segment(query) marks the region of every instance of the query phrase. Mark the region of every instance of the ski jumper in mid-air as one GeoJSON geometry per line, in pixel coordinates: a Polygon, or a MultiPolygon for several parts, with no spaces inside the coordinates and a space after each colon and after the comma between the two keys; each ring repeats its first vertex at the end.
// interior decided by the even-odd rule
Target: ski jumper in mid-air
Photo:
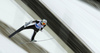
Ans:
{"type": "Polygon", "coordinates": [[[24,25],[20,28],[11,34],[9,37],[10,38],[16,34],[17,33],[25,29],[33,29],[34,31],[33,35],[32,36],[31,41],[37,41],[35,40],[34,39],[34,38],[36,34],[38,31],[42,31],[42,30],[47,24],[47,20],[45,19],[41,20],[39,20],[31,21],[27,23],[24,24],[26,25],[24,25]]]}

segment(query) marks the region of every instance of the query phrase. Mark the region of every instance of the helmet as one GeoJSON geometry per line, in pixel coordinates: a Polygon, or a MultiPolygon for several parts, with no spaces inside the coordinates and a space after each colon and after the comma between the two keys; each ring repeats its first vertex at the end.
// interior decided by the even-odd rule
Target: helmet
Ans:
{"type": "Polygon", "coordinates": [[[45,19],[42,20],[42,25],[46,25],[47,24],[47,20],[45,19]]]}

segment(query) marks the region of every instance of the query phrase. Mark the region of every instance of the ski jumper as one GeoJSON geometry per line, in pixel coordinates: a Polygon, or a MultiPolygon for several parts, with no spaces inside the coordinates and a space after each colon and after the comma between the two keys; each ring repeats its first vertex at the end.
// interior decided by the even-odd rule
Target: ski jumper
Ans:
{"type": "Polygon", "coordinates": [[[38,31],[42,31],[42,29],[47,25],[42,25],[41,21],[36,20],[31,22],[36,24],[26,26],[26,27],[23,26],[10,35],[9,38],[10,38],[16,34],[17,33],[25,29],[33,29],[34,31],[34,32],[32,36],[31,41],[33,41],[35,36],[38,31]]]}

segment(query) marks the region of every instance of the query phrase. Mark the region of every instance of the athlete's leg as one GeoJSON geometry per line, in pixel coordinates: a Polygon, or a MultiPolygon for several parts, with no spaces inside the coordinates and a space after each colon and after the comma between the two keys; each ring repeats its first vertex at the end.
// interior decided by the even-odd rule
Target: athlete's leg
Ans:
{"type": "Polygon", "coordinates": [[[24,26],[23,26],[17,30],[10,35],[9,38],[10,38],[16,34],[17,33],[23,30],[24,28],[24,26]]]}
{"type": "Polygon", "coordinates": [[[26,27],[23,26],[11,34],[9,37],[10,38],[16,34],[17,33],[25,29],[34,29],[36,27],[33,25],[26,27]]]}
{"type": "Polygon", "coordinates": [[[35,36],[37,32],[35,30],[32,36],[31,41],[33,41],[35,36]]]}

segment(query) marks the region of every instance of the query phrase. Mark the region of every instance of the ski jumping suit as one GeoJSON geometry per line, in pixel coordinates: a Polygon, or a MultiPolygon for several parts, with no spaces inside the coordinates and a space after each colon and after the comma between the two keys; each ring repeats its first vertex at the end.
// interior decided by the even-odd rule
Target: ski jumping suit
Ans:
{"type": "Polygon", "coordinates": [[[13,33],[8,37],[10,38],[16,34],[17,33],[25,29],[33,29],[34,31],[34,32],[32,36],[31,41],[33,41],[36,34],[40,29],[40,31],[47,25],[43,25],[42,26],[41,21],[36,20],[31,22],[36,24],[24,27],[25,26],[23,26],[13,33]]]}

